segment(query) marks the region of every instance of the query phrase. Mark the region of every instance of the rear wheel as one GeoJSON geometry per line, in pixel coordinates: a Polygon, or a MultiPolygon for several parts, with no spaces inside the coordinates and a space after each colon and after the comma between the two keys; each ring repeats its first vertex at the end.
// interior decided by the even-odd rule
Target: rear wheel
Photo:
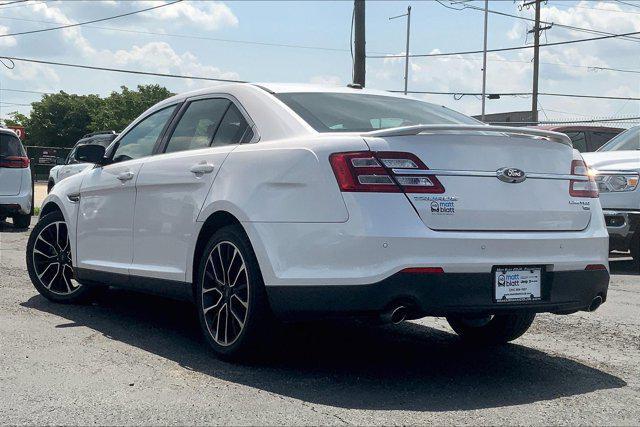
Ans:
{"type": "Polygon", "coordinates": [[[270,314],[263,282],[257,261],[249,240],[242,229],[237,226],[228,226],[217,231],[210,239],[200,260],[198,278],[196,286],[196,298],[201,328],[208,343],[219,356],[229,359],[245,358],[250,355],[262,339],[270,323],[270,314]]]}
{"type": "Polygon", "coordinates": [[[39,222],[35,225],[27,243],[26,260],[28,272],[31,280],[38,292],[49,300],[64,303],[73,303],[82,301],[89,296],[92,290],[74,280],[74,276],[70,242],[67,227],[63,215],[59,212],[53,212],[41,218],[39,222]]]}
{"type": "Polygon", "coordinates": [[[13,217],[13,223],[15,228],[22,229],[26,229],[30,226],[31,220],[31,214],[18,214],[14,216],[13,217]]]}
{"type": "Polygon", "coordinates": [[[524,334],[530,327],[535,317],[535,313],[520,313],[516,314],[511,314],[487,316],[482,317],[454,316],[447,317],[448,322],[452,328],[463,340],[479,344],[503,344],[516,339],[524,334]]]}

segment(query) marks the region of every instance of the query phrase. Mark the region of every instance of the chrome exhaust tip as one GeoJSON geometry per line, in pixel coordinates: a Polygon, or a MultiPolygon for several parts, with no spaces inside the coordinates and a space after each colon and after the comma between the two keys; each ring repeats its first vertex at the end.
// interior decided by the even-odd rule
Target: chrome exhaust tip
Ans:
{"type": "Polygon", "coordinates": [[[383,323],[388,323],[397,324],[401,323],[406,319],[408,312],[407,307],[403,305],[398,305],[385,312],[380,315],[380,317],[383,323]]]}
{"type": "Polygon", "coordinates": [[[601,296],[599,295],[594,298],[589,306],[587,311],[590,312],[592,312],[598,309],[603,302],[603,300],[601,296]]]}

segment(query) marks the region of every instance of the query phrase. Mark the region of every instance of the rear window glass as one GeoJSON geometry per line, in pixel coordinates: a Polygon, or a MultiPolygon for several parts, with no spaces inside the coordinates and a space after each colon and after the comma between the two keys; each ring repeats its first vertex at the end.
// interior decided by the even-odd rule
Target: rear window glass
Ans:
{"type": "Polygon", "coordinates": [[[416,100],[389,96],[364,94],[340,93],[284,93],[275,95],[318,132],[363,132],[403,126],[438,124],[469,124],[476,125],[480,122],[472,118],[444,107],[416,100]]]}
{"type": "Polygon", "coordinates": [[[11,157],[9,156],[25,157],[26,153],[23,146],[19,139],[15,136],[7,134],[0,133],[0,157],[11,157]]]}

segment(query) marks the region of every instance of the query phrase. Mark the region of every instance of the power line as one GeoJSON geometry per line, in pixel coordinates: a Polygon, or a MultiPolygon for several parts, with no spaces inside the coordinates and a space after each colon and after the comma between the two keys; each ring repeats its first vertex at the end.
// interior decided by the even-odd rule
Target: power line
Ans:
{"type": "Polygon", "coordinates": [[[22,90],[6,88],[0,88],[0,91],[4,91],[22,93],[27,93],[44,95],[48,94],[52,94],[55,92],[46,92],[38,91],[26,90],[22,90]]]}
{"type": "MultiPolygon", "coordinates": [[[[83,28],[100,29],[98,30],[112,31],[136,34],[152,35],[161,36],[192,39],[231,43],[279,47],[304,49],[330,51],[345,52],[349,52],[349,49],[309,45],[303,45],[287,43],[264,42],[252,40],[229,39],[223,38],[218,38],[196,35],[157,32],[119,28],[90,25],[87,25],[83,28]]],[[[56,22],[4,16],[0,16],[1,19],[50,24],[59,24],[56,22]]]]}
{"type": "MultiPolygon", "coordinates": [[[[573,98],[603,99],[614,100],[627,100],[640,101],[640,97],[620,97],[601,95],[566,94],[560,93],[554,93],[540,92],[539,95],[544,96],[566,97],[573,98]]],[[[408,93],[413,94],[449,95],[462,97],[463,96],[481,96],[483,93],[475,92],[449,92],[427,91],[408,91],[408,93]]],[[[531,96],[532,92],[511,92],[509,93],[490,93],[489,96],[495,95],[504,96],[531,96]]],[[[403,93],[403,90],[388,90],[388,92],[397,93],[403,93]]]]}
{"type": "Polygon", "coordinates": [[[144,71],[115,68],[92,66],[88,65],[67,63],[40,60],[28,58],[24,58],[5,56],[0,56],[2,58],[17,61],[36,63],[86,69],[134,74],[164,77],[179,78],[222,82],[239,83],[246,83],[246,81],[227,79],[196,76],[183,75],[163,73],[148,72],[144,71]]]}
{"type": "MultiPolygon", "coordinates": [[[[571,40],[559,42],[546,43],[542,43],[538,46],[543,47],[554,46],[584,42],[601,40],[631,35],[640,34],[640,31],[626,33],[613,35],[582,39],[571,40]]],[[[420,54],[412,54],[408,57],[436,57],[460,55],[475,54],[483,53],[483,50],[475,50],[473,51],[447,52],[442,53],[420,54]]],[[[487,50],[487,52],[499,52],[521,50],[535,48],[532,44],[531,46],[524,46],[503,48],[491,49],[487,50]]],[[[392,58],[405,58],[404,54],[400,55],[378,55],[366,56],[369,58],[379,59],[392,58]]]]}
{"type": "MultiPolygon", "coordinates": [[[[540,20],[540,24],[551,25],[563,28],[569,29],[574,31],[590,33],[590,34],[613,35],[615,34],[609,32],[574,26],[563,24],[554,23],[540,20]]],[[[521,16],[493,10],[488,10],[488,13],[524,20],[531,22],[535,22],[534,19],[521,16]]],[[[469,9],[484,12],[484,8],[481,8],[477,6],[470,5],[466,3],[462,5],[462,9],[458,9],[450,7],[450,9],[459,10],[469,9]]],[[[636,41],[636,42],[640,41],[640,38],[632,37],[624,38],[625,40],[636,41]]],[[[442,0],[437,0],[438,3],[446,7],[442,2],[442,0]]]]}
{"type": "Polygon", "coordinates": [[[16,1],[11,1],[3,3],[0,4],[0,6],[5,6],[17,3],[23,3],[29,1],[27,0],[14,0],[16,1]]]}
{"type": "Polygon", "coordinates": [[[64,25],[60,26],[41,29],[5,34],[1,34],[0,37],[5,37],[38,33],[80,26],[93,23],[106,21],[136,14],[173,5],[177,3],[184,1],[182,0],[174,0],[174,1],[151,7],[139,10],[126,13],[98,19],[71,24],[64,25]]]}
{"type": "Polygon", "coordinates": [[[639,8],[640,8],[640,5],[635,4],[628,2],[620,0],[614,0],[618,3],[634,7],[639,8]]]}

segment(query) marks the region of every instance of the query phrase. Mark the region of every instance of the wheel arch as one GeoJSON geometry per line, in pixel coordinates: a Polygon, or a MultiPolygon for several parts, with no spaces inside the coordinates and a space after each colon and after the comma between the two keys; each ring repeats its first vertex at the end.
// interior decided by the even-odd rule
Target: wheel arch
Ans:
{"type": "Polygon", "coordinates": [[[246,235],[246,231],[237,217],[225,210],[218,210],[209,215],[201,227],[197,237],[191,264],[191,273],[190,278],[195,290],[196,277],[198,270],[198,263],[210,237],[217,231],[225,226],[236,225],[240,227],[246,235]]]}
{"type": "Polygon", "coordinates": [[[54,201],[49,201],[45,204],[44,204],[41,210],[40,216],[44,217],[44,216],[56,211],[59,212],[64,215],[64,213],[61,207],[54,201]]]}

